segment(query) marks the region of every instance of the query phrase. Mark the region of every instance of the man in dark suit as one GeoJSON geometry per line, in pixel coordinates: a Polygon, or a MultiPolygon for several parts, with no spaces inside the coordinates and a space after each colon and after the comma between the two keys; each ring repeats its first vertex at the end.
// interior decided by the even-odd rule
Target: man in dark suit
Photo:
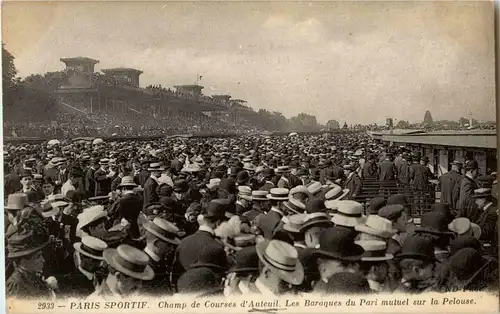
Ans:
{"type": "Polygon", "coordinates": [[[269,192],[273,187],[274,189],[275,185],[272,181],[275,175],[275,173],[273,169],[271,168],[266,168],[262,173],[263,181],[265,182],[259,189],[259,190],[263,191],[267,191],[269,192]]]}
{"type": "Polygon", "coordinates": [[[84,177],[85,183],[84,182],[85,188],[85,194],[86,198],[92,197],[95,196],[96,184],[96,182],[94,176],[95,172],[98,170],[98,166],[99,160],[95,159],[93,159],[90,166],[87,170],[85,174],[85,179],[84,177]]]}
{"type": "Polygon", "coordinates": [[[141,171],[135,176],[135,180],[137,184],[138,184],[142,187],[144,187],[145,182],[147,181],[150,176],[150,172],[147,170],[150,164],[150,162],[149,160],[145,160],[141,162],[141,171]]]}
{"type": "Polygon", "coordinates": [[[179,174],[183,167],[184,167],[185,159],[186,158],[184,154],[180,154],[179,156],[171,161],[171,165],[170,167],[174,174],[179,174]]]}
{"type": "Polygon", "coordinates": [[[453,209],[457,209],[458,205],[459,197],[459,189],[462,179],[461,171],[462,163],[458,161],[453,161],[451,171],[444,174],[439,177],[439,182],[441,193],[440,202],[449,204],[453,209]]]}
{"type": "MultiPolygon", "coordinates": [[[[174,268],[172,278],[172,283],[176,283],[179,276],[194,263],[203,258],[200,255],[204,252],[203,248],[211,247],[208,251],[219,253],[225,252],[223,243],[215,236],[215,230],[225,219],[225,213],[224,206],[220,203],[216,201],[211,201],[202,209],[199,229],[193,234],[181,240],[175,254],[174,268]]],[[[228,264],[228,260],[220,260],[219,265],[223,268],[227,268],[228,264]]]]}
{"type": "Polygon", "coordinates": [[[259,227],[263,234],[264,238],[271,240],[274,232],[279,223],[285,214],[283,202],[289,200],[289,190],[284,188],[272,188],[267,196],[269,200],[271,205],[271,209],[259,220],[259,227]]]}
{"type": "MultiPolygon", "coordinates": [[[[492,190],[487,188],[483,188],[475,191],[474,195],[472,196],[475,200],[476,205],[478,206],[478,210],[481,211],[480,215],[476,222],[481,228],[481,233],[480,240],[490,243],[494,247],[496,247],[498,242],[498,233],[497,224],[498,220],[497,207],[497,200],[492,194],[492,190]]],[[[494,185],[494,196],[497,192],[496,190],[498,186],[494,185]]]]}
{"type": "Polygon", "coordinates": [[[94,179],[96,183],[96,188],[95,195],[98,196],[103,196],[108,194],[111,190],[111,185],[112,181],[111,176],[108,169],[109,159],[101,159],[99,163],[101,167],[94,173],[94,179]]]}
{"type": "Polygon", "coordinates": [[[466,203],[469,198],[473,195],[475,190],[479,188],[475,180],[478,176],[478,164],[474,159],[465,165],[465,175],[460,184],[460,188],[458,205],[458,209],[464,209],[466,203]]]}
{"type": "Polygon", "coordinates": [[[143,208],[146,208],[149,204],[155,203],[159,201],[159,196],[157,192],[157,187],[159,186],[158,179],[161,175],[162,171],[166,169],[158,163],[152,163],[148,169],[150,173],[150,177],[148,179],[144,184],[144,199],[143,208]]]}
{"type": "Polygon", "coordinates": [[[347,194],[347,198],[350,199],[355,199],[355,197],[361,194],[362,184],[362,182],[358,175],[354,170],[354,167],[351,165],[345,165],[344,168],[345,174],[347,178],[344,185],[344,188],[349,189],[349,193],[347,194]]]}
{"type": "Polygon", "coordinates": [[[397,176],[397,172],[396,168],[394,164],[391,160],[391,155],[387,154],[384,159],[378,166],[378,172],[380,184],[380,194],[390,194],[390,182],[394,180],[397,176]]]}
{"type": "Polygon", "coordinates": [[[375,163],[375,157],[374,155],[370,155],[367,161],[363,164],[362,173],[362,178],[365,179],[372,179],[376,178],[377,174],[377,167],[375,163]]]}
{"type": "Polygon", "coordinates": [[[118,188],[122,189],[121,190],[122,197],[118,199],[112,207],[113,209],[113,213],[110,211],[108,215],[116,221],[119,220],[124,219],[130,224],[130,228],[127,229],[129,238],[132,239],[136,239],[140,237],[138,222],[138,218],[141,211],[143,207],[143,201],[133,190],[137,187],[132,176],[126,176],[122,178],[118,188]]]}
{"type": "MultiPolygon", "coordinates": [[[[8,196],[9,194],[13,194],[21,190],[22,189],[21,180],[18,174],[13,171],[10,171],[5,177],[4,190],[5,196],[8,196]]],[[[5,168],[6,172],[8,172],[7,167],[6,165],[5,168]]]]}

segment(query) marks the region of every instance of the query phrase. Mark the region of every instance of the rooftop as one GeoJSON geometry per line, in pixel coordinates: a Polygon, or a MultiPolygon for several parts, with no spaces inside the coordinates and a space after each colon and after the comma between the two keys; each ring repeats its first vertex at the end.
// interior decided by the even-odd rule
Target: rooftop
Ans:
{"type": "Polygon", "coordinates": [[[198,88],[202,89],[205,87],[198,85],[195,84],[191,85],[177,85],[173,87],[175,88],[198,88]]]}
{"type": "Polygon", "coordinates": [[[491,130],[472,130],[470,131],[445,131],[415,134],[397,135],[385,134],[381,135],[381,140],[398,143],[421,144],[441,146],[481,148],[497,149],[497,142],[496,133],[491,130]]]}
{"type": "Polygon", "coordinates": [[[95,64],[100,62],[97,60],[86,57],[72,57],[70,58],[61,58],[60,61],[65,63],[68,62],[89,62],[95,64]]]}
{"type": "Polygon", "coordinates": [[[121,67],[116,68],[102,69],[101,71],[105,73],[108,72],[136,72],[140,74],[144,72],[142,71],[137,69],[121,67]]]}

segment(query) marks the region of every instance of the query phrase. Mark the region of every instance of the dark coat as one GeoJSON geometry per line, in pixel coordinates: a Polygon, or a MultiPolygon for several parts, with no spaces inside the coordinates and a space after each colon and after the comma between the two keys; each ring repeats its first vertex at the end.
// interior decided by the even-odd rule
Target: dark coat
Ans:
{"type": "Polygon", "coordinates": [[[96,184],[96,182],[94,176],[96,170],[92,169],[94,168],[90,168],[86,171],[84,181],[85,181],[84,186],[85,184],[85,194],[87,198],[95,196],[96,184]]]}
{"type": "Polygon", "coordinates": [[[158,185],[157,181],[150,177],[149,177],[147,181],[145,183],[143,187],[144,187],[143,198],[144,196],[143,208],[144,208],[150,204],[153,203],[159,202],[159,196],[157,192],[157,189],[158,185]]]}
{"type": "Polygon", "coordinates": [[[459,190],[462,179],[462,175],[453,170],[440,176],[439,181],[441,193],[440,200],[441,203],[446,203],[450,205],[452,209],[457,209],[458,205],[460,188],[459,190]]]}
{"type": "Polygon", "coordinates": [[[417,190],[426,190],[428,186],[429,176],[428,168],[427,168],[422,165],[418,163],[413,163],[410,167],[410,179],[412,187],[417,190]]]}
{"type": "MultiPolygon", "coordinates": [[[[58,180],[58,173],[59,173],[58,169],[54,168],[47,168],[45,171],[45,172],[44,176],[50,178],[55,182],[58,180]]],[[[63,183],[62,181],[61,183],[63,183]]]]}
{"type": "Polygon", "coordinates": [[[163,260],[159,262],[154,261],[150,257],[150,262],[149,264],[155,273],[155,277],[151,280],[147,281],[143,281],[141,291],[141,293],[148,295],[171,295],[173,292],[172,287],[170,281],[170,272],[167,262],[163,260]]]}
{"type": "Polygon", "coordinates": [[[259,189],[260,191],[264,191],[271,192],[269,191],[273,188],[275,188],[275,186],[272,182],[268,181],[269,182],[265,182],[264,185],[262,185],[259,189]]]}
{"type": "Polygon", "coordinates": [[[481,228],[481,235],[480,240],[484,241],[489,242],[495,247],[498,240],[498,233],[497,224],[498,220],[497,207],[493,205],[489,207],[489,208],[482,212],[476,222],[481,228]]]}
{"type": "Polygon", "coordinates": [[[363,164],[362,173],[363,180],[364,179],[372,179],[376,178],[377,174],[377,167],[372,162],[368,161],[363,164]]]}
{"type": "Polygon", "coordinates": [[[99,169],[95,171],[94,175],[94,179],[96,183],[96,190],[95,195],[98,196],[103,196],[109,194],[110,191],[111,193],[111,185],[112,179],[108,177],[107,178],[108,173],[101,169],[99,169]]]}
{"type": "Polygon", "coordinates": [[[7,297],[14,297],[22,299],[33,297],[34,298],[45,299],[51,297],[50,289],[44,280],[40,277],[35,274],[29,273],[19,268],[16,268],[10,277],[6,280],[5,287],[5,292],[7,297]]]}
{"type": "Polygon", "coordinates": [[[467,200],[474,194],[474,190],[478,189],[478,186],[476,182],[472,179],[466,176],[464,176],[460,184],[460,189],[458,205],[458,209],[462,209],[465,205],[467,200]]]}
{"type": "Polygon", "coordinates": [[[346,180],[345,184],[345,188],[349,189],[349,193],[347,195],[348,198],[352,198],[361,194],[362,186],[362,182],[358,175],[355,172],[351,177],[346,180]]]}
{"type": "Polygon", "coordinates": [[[270,210],[269,212],[262,217],[259,223],[259,226],[265,238],[271,240],[275,230],[279,224],[282,218],[282,215],[276,211],[270,210]]]}
{"type": "Polygon", "coordinates": [[[171,161],[171,165],[170,168],[178,173],[181,171],[184,165],[180,160],[176,159],[175,159],[171,161]]]}
{"type": "Polygon", "coordinates": [[[58,282],[59,291],[62,296],[67,297],[87,297],[95,291],[95,282],[89,279],[77,269],[73,272],[68,274],[60,274],[58,277],[57,273],[55,276],[58,282]]]}
{"type": "Polygon", "coordinates": [[[124,218],[130,223],[130,227],[128,230],[128,234],[130,238],[134,239],[140,237],[138,222],[138,217],[143,207],[143,203],[140,197],[134,193],[130,193],[125,195],[117,201],[116,210],[118,215],[118,219],[124,218]]]}
{"type": "Polygon", "coordinates": [[[400,182],[407,185],[410,183],[410,165],[405,162],[406,163],[401,163],[398,169],[398,174],[397,174],[399,182],[400,182]]]}
{"type": "Polygon", "coordinates": [[[141,170],[137,176],[136,175],[137,184],[138,184],[143,187],[145,187],[144,186],[146,182],[150,177],[150,172],[149,172],[145,170],[141,170]]]}
{"type": "Polygon", "coordinates": [[[386,160],[378,164],[379,180],[382,181],[388,181],[393,180],[396,178],[397,172],[396,168],[393,162],[386,160]]]}
{"type": "Polygon", "coordinates": [[[10,173],[5,176],[4,190],[5,196],[8,196],[9,194],[13,194],[21,190],[22,186],[20,182],[20,177],[15,173],[10,173]]]}
{"type": "MultiPolygon", "coordinates": [[[[220,251],[225,252],[223,243],[213,235],[207,231],[199,230],[193,234],[182,239],[175,253],[175,259],[172,277],[172,283],[176,283],[181,274],[200,258],[200,254],[204,248],[211,247],[213,251],[220,251]]],[[[225,268],[227,267],[229,261],[220,261],[220,265],[225,268]]]]}

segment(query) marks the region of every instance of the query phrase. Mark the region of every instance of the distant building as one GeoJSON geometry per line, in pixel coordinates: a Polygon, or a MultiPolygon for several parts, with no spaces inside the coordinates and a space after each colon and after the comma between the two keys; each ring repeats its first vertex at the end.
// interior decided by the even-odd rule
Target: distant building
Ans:
{"type": "Polygon", "coordinates": [[[75,57],[71,58],[61,58],[60,61],[66,64],[66,71],[68,74],[67,81],[62,84],[61,89],[71,88],[74,89],[84,89],[91,88],[92,84],[92,75],[94,72],[95,64],[100,62],[97,60],[85,57],[75,57]]]}
{"type": "Polygon", "coordinates": [[[177,90],[177,92],[191,95],[196,97],[197,96],[201,96],[202,94],[202,89],[205,87],[198,85],[178,85],[173,87],[177,90]]]}
{"type": "Polygon", "coordinates": [[[211,98],[217,101],[225,102],[229,102],[229,101],[231,98],[231,96],[229,95],[212,95],[211,98]]]}
{"type": "Polygon", "coordinates": [[[125,83],[130,85],[134,87],[139,87],[139,76],[144,72],[136,69],[130,68],[118,67],[120,68],[103,69],[102,72],[107,76],[108,76],[112,77],[119,82],[125,83]]]}

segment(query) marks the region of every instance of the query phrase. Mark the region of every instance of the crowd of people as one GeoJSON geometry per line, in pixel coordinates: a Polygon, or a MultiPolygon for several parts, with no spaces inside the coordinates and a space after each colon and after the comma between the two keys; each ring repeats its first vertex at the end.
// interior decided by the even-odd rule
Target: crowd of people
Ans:
{"type": "Polygon", "coordinates": [[[477,161],[454,162],[451,170],[437,179],[442,196],[427,208],[420,202],[432,176],[425,159],[418,151],[375,143],[365,133],[346,133],[326,137],[313,135],[262,137],[254,135],[235,138],[186,138],[137,141],[60,142],[50,144],[5,144],[5,189],[6,297],[93,297],[145,295],[162,296],[185,294],[200,296],[234,296],[253,293],[268,296],[290,294],[370,294],[387,292],[478,291],[498,289],[497,236],[497,194],[495,172],[480,182],[477,161]],[[377,182],[380,195],[365,195],[364,184],[377,182]],[[391,182],[397,185],[397,191],[387,188],[391,182]],[[416,208],[425,212],[419,217],[416,208]]]}

